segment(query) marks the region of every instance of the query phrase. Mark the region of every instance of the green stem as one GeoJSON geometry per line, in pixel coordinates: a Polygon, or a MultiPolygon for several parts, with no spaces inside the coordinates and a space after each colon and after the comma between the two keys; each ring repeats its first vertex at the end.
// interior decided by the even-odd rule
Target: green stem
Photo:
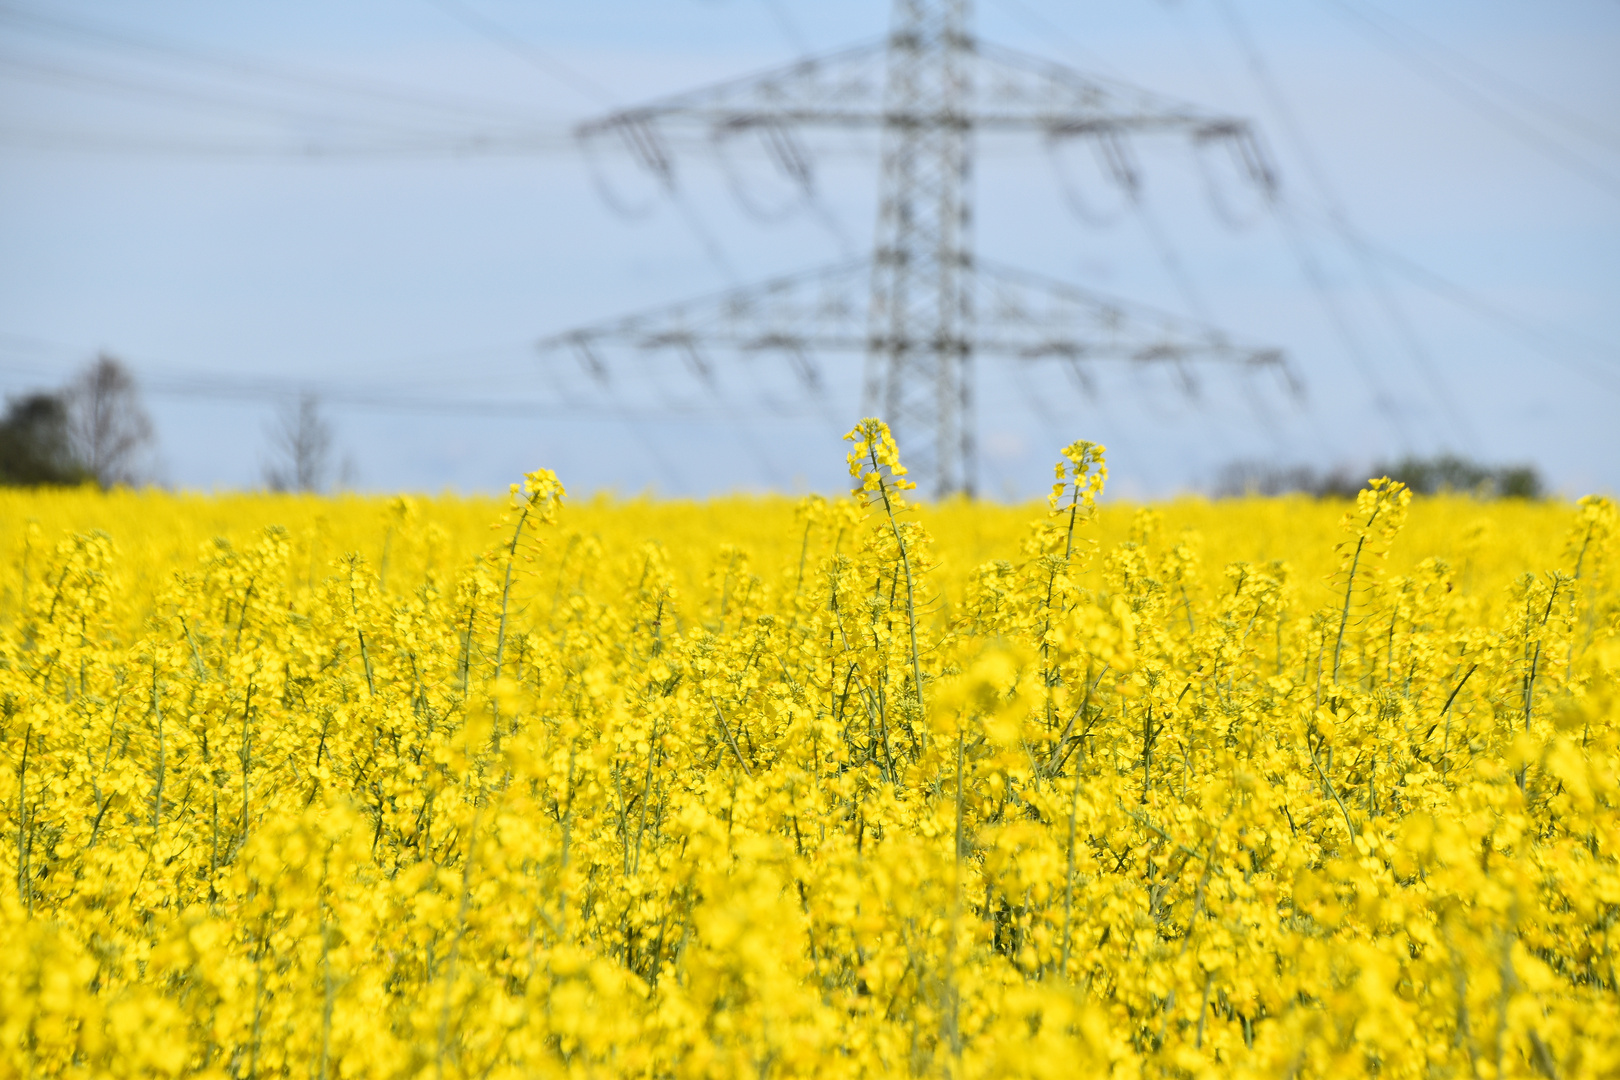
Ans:
{"type": "Polygon", "coordinates": [[[714,707],[721,730],[737,761],[745,774],[752,780],[752,773],[746,761],[740,751],[739,747],[726,722],[722,712],[716,700],[711,694],[711,703],[714,707]]]}
{"type": "Polygon", "coordinates": [[[919,708],[923,707],[923,692],[917,638],[913,581],[907,548],[899,529],[891,500],[873,449],[869,453],[890,525],[899,550],[906,582],[907,611],[914,682],[919,708]]]}
{"type": "Polygon", "coordinates": [[[156,668],[154,663],[152,690],[152,705],[157,721],[157,756],[155,786],[155,793],[152,824],[155,841],[160,825],[162,813],[166,765],[163,714],[161,710],[159,689],[157,681],[156,668]]]}
{"type": "Polygon", "coordinates": [[[28,910],[32,911],[31,892],[27,859],[29,846],[26,841],[27,812],[26,791],[26,772],[32,737],[31,723],[25,732],[21,757],[18,772],[18,786],[17,881],[20,897],[28,910]]]}
{"type": "Polygon", "coordinates": [[[522,529],[529,514],[529,509],[526,504],[518,520],[509,546],[504,578],[495,662],[495,677],[499,679],[503,662],[509,599],[515,555],[522,529]]]}
{"type": "Polygon", "coordinates": [[[1313,763],[1322,779],[1328,792],[1340,808],[1347,826],[1352,842],[1357,834],[1347,808],[1324,771],[1310,742],[1310,737],[1307,733],[1307,748],[1313,763]]]}
{"type": "MultiPolygon", "coordinates": [[[[357,625],[356,632],[361,656],[368,687],[368,697],[376,697],[374,677],[368,649],[363,632],[357,625]]],[[[358,603],[354,580],[355,568],[355,562],[351,560],[348,567],[351,598],[351,611],[358,623],[358,603]]]]}
{"type": "Polygon", "coordinates": [[[438,1033],[438,1044],[435,1062],[437,1076],[442,1080],[449,1039],[449,1032],[453,1001],[454,982],[460,947],[467,929],[467,918],[471,894],[471,880],[476,852],[477,832],[483,808],[481,804],[475,811],[468,838],[468,849],[465,859],[461,892],[456,921],[456,929],[447,958],[445,977],[446,981],[438,1033]]]}
{"type": "Polygon", "coordinates": [[[1333,658],[1332,679],[1335,685],[1338,681],[1340,666],[1340,658],[1352,597],[1353,586],[1359,563],[1359,558],[1366,540],[1366,533],[1359,536],[1346,587],[1341,614],[1341,622],[1338,630],[1333,658]]]}
{"type": "Polygon", "coordinates": [[[1071,921],[1075,864],[1074,856],[1076,837],[1076,822],[1081,776],[1081,769],[1076,767],[1071,798],[1067,847],[1067,859],[1064,900],[1064,915],[1060,976],[1067,979],[1071,945],[1071,921]]]}

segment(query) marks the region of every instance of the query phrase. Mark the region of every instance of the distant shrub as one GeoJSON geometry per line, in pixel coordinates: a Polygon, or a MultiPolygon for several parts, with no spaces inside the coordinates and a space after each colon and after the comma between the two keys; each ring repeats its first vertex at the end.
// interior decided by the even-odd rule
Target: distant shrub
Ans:
{"type": "Polygon", "coordinates": [[[1446,452],[1432,457],[1406,456],[1394,462],[1378,464],[1363,474],[1342,465],[1322,472],[1308,465],[1277,465],[1263,461],[1240,460],[1229,463],[1219,473],[1210,493],[1216,497],[1302,493],[1320,497],[1352,498],[1368,477],[1386,476],[1399,481],[1418,494],[1429,495],[1446,492],[1470,494],[1483,498],[1539,498],[1545,494],[1545,486],[1537,468],[1529,464],[1490,466],[1446,452]]]}
{"type": "Polygon", "coordinates": [[[8,401],[4,419],[0,421],[0,485],[25,487],[80,484],[91,477],[74,452],[70,432],[68,407],[61,396],[47,393],[34,393],[8,401]]]}

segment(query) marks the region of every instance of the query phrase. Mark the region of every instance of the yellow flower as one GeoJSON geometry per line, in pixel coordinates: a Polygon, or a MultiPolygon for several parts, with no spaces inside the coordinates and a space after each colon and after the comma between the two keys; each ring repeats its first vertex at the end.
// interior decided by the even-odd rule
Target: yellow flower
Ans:
{"type": "Polygon", "coordinates": [[[1614,968],[1620,898],[1620,627],[1613,504],[1422,498],[1377,479],[1349,507],[1306,500],[1177,501],[1151,509],[1103,505],[1104,449],[1082,441],[1063,449],[1048,505],[907,504],[905,473],[888,427],[866,419],[850,433],[853,498],[569,502],[552,472],[530,472],[505,499],[386,499],[0,491],[0,816],[0,1074],[292,1078],[583,1076],[1612,1076],[1620,1067],[1614,968]]]}

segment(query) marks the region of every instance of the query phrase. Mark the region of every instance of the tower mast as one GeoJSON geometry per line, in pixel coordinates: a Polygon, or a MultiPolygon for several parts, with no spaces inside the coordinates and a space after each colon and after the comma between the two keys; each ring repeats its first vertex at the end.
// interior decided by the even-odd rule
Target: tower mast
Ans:
{"type": "Polygon", "coordinates": [[[879,203],[872,272],[864,402],[866,411],[883,415],[916,461],[920,475],[932,477],[935,495],[975,489],[972,401],[971,215],[972,65],[974,45],[968,30],[969,0],[896,0],[889,42],[882,125],[879,203]]]}

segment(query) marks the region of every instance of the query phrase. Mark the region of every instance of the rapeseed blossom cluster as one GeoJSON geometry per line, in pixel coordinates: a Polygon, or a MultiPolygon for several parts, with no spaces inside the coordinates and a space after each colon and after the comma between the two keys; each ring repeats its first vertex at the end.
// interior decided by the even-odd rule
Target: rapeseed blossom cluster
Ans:
{"type": "Polygon", "coordinates": [[[1299,499],[1102,507],[1103,447],[1066,447],[1045,509],[915,505],[888,429],[870,420],[851,433],[849,498],[571,504],[551,472],[530,473],[506,502],[66,494],[0,495],[0,536],[11,562],[0,596],[0,1075],[280,1077],[1147,1076],[1603,1077],[1620,1075],[1620,1001],[1616,995],[1620,620],[1614,506],[1414,500],[1398,483],[1374,480],[1349,508],[1299,499]]]}

